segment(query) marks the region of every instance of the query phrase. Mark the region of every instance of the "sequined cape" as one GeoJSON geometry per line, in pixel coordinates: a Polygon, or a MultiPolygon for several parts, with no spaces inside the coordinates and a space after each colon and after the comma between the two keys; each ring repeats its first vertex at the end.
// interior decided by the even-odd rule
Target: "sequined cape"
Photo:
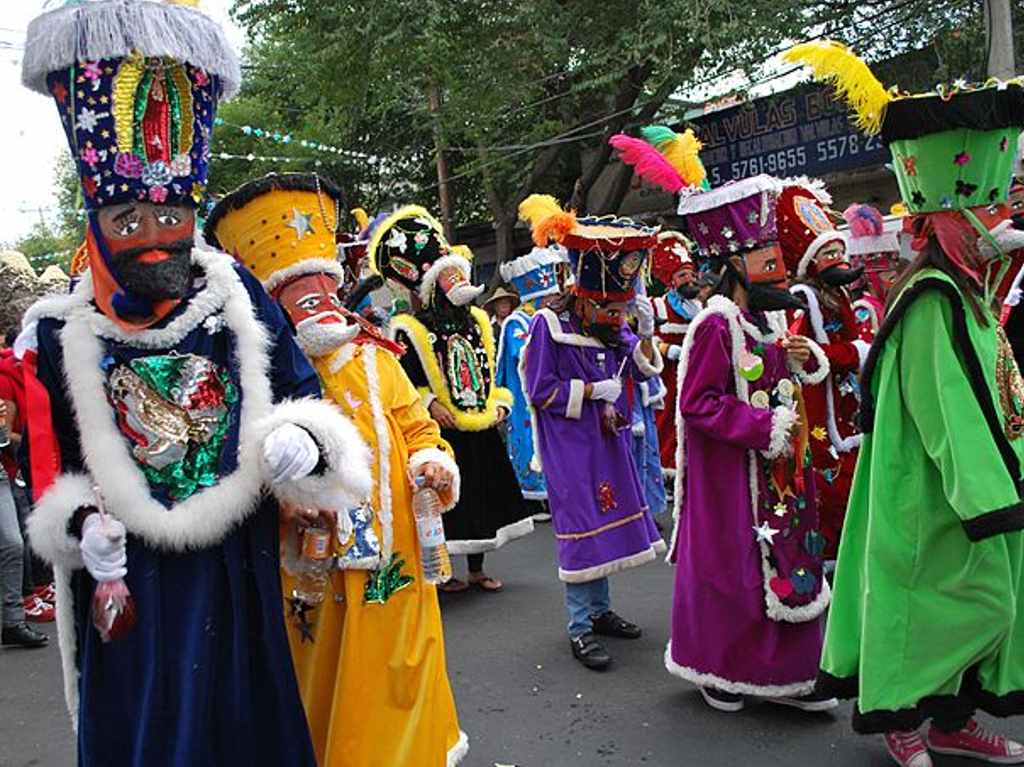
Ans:
{"type": "Polygon", "coordinates": [[[980,322],[951,278],[935,269],[924,269],[910,281],[888,314],[865,365],[861,407],[864,432],[841,544],[821,666],[824,688],[844,697],[858,697],[853,727],[862,733],[912,729],[937,713],[984,711],[999,716],[1024,714],[1024,503],[1021,496],[1023,447],[1020,437],[1009,438],[1020,421],[1021,402],[1012,393],[1015,368],[1008,345],[1001,342],[994,315],[980,322]]]}
{"type": "MultiPolygon", "coordinates": [[[[91,622],[90,607],[96,584],[83,568],[71,571],[70,580],[59,579],[58,607],[75,620],[70,637],[62,631],[61,648],[72,651],[74,668],[64,670],[78,697],[78,764],[82,767],[147,767],[158,764],[179,767],[218,764],[313,767],[315,760],[292,666],[281,660],[289,657],[278,568],[278,504],[266,496],[253,513],[243,516],[216,543],[172,551],[129,533],[127,584],[137,604],[138,624],[127,637],[104,645],[91,622]]],[[[78,351],[62,344],[64,320],[41,319],[38,329],[38,377],[48,390],[64,473],[85,470],[82,442],[98,435],[79,433],[74,412],[83,407],[83,397],[102,408],[107,396],[103,389],[67,392],[65,364],[76,364],[78,351]]],[[[232,267],[230,279],[240,281],[251,306],[251,327],[239,328],[245,335],[259,322],[267,331],[269,370],[274,399],[320,395],[316,375],[292,339],[290,328],[281,312],[249,273],[232,267]]],[[[196,355],[217,365],[246,398],[238,363],[239,336],[229,330],[220,313],[201,311],[173,344],[142,347],[98,336],[105,365],[168,355],[196,355]]],[[[227,434],[213,480],[217,484],[238,471],[239,404],[230,411],[227,434]]],[[[209,300],[210,290],[223,287],[199,275],[193,293],[146,337],[151,338],[209,300]]],[[[177,510],[165,487],[151,488],[170,516],[177,510]]],[[[125,474],[139,471],[130,459],[121,469],[125,474]]]]}
{"type": "MultiPolygon", "coordinates": [[[[436,461],[459,477],[450,446],[444,441],[394,354],[371,344],[349,344],[331,355],[313,360],[327,396],[355,423],[374,454],[375,491],[372,496],[375,535],[382,541],[381,568],[400,575],[384,579],[366,570],[335,571],[325,602],[307,614],[311,634],[305,639],[293,615],[289,620],[289,640],[319,767],[375,767],[379,765],[455,765],[465,755],[469,741],[460,728],[446,668],[443,632],[436,588],[423,582],[408,470],[424,461],[436,461]]],[[[291,593],[296,578],[282,571],[284,593],[291,593]]]]}
{"type": "Polygon", "coordinates": [[[529,407],[518,370],[521,354],[527,340],[531,316],[525,310],[517,309],[506,318],[501,327],[501,336],[496,364],[496,384],[512,392],[513,402],[507,422],[507,448],[524,498],[531,500],[545,500],[547,496],[546,482],[534,459],[534,444],[529,407]]]}

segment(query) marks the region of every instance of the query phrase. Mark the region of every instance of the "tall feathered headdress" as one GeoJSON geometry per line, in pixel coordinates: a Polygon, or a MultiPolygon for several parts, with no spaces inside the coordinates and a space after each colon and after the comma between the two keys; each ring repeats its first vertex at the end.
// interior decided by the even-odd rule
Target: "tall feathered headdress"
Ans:
{"type": "Polygon", "coordinates": [[[617,150],[622,161],[631,166],[640,177],[674,194],[689,188],[707,188],[705,169],[698,156],[702,145],[690,128],[680,135],[666,126],[648,126],[641,130],[642,140],[623,134],[616,134],[609,139],[609,143],[617,150]]]}

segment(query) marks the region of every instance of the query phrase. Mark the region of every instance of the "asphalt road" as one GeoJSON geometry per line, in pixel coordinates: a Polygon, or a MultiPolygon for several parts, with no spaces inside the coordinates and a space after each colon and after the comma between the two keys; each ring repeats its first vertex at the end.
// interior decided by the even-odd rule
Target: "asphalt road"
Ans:
{"type": "MultiPolygon", "coordinates": [[[[837,714],[812,715],[768,705],[752,706],[738,714],[723,714],[707,709],[694,689],[666,673],[661,661],[668,636],[672,572],[662,561],[615,577],[612,581],[613,606],[620,614],[643,625],[646,635],[639,641],[608,640],[616,662],[605,674],[586,671],[572,659],[565,636],[565,617],[554,564],[554,547],[549,525],[542,525],[534,535],[488,557],[486,570],[507,582],[504,593],[491,595],[475,591],[443,598],[449,667],[463,728],[470,736],[470,752],[463,764],[467,767],[671,767],[679,765],[781,767],[883,767],[890,764],[879,739],[855,736],[849,726],[849,706],[843,706],[837,714]]],[[[56,642],[42,651],[0,651],[0,767],[55,767],[74,764],[74,743],[63,705],[56,642]]],[[[973,762],[939,757],[937,767],[959,767],[973,762]]],[[[1008,734],[1024,738],[1024,722],[1010,721],[1008,734]]]]}

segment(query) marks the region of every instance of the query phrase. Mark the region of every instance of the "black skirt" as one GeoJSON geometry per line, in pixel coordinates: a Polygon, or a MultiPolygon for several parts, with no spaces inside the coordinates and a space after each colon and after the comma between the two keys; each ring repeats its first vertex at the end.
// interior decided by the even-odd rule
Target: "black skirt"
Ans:
{"type": "Polygon", "coordinates": [[[528,534],[533,530],[532,514],[536,511],[522,496],[513,468],[497,428],[474,432],[443,429],[442,435],[452,446],[461,476],[460,502],[442,517],[450,554],[475,554],[494,550],[511,541],[528,534]]]}

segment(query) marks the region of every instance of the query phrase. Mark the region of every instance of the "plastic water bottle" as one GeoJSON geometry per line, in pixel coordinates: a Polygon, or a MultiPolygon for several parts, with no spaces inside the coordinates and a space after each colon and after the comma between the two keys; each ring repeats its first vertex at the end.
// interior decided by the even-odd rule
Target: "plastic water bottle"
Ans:
{"type": "Polygon", "coordinates": [[[334,537],[330,525],[324,518],[320,517],[312,522],[310,526],[303,531],[299,568],[299,574],[292,596],[311,606],[319,605],[324,601],[333,560],[332,546],[334,537]]]}
{"type": "Polygon", "coordinates": [[[446,582],[452,577],[451,563],[446,544],[442,518],[442,504],[436,491],[432,488],[425,486],[425,478],[421,476],[416,478],[416,490],[413,497],[413,507],[421,553],[421,564],[424,581],[434,585],[446,582]]]}

